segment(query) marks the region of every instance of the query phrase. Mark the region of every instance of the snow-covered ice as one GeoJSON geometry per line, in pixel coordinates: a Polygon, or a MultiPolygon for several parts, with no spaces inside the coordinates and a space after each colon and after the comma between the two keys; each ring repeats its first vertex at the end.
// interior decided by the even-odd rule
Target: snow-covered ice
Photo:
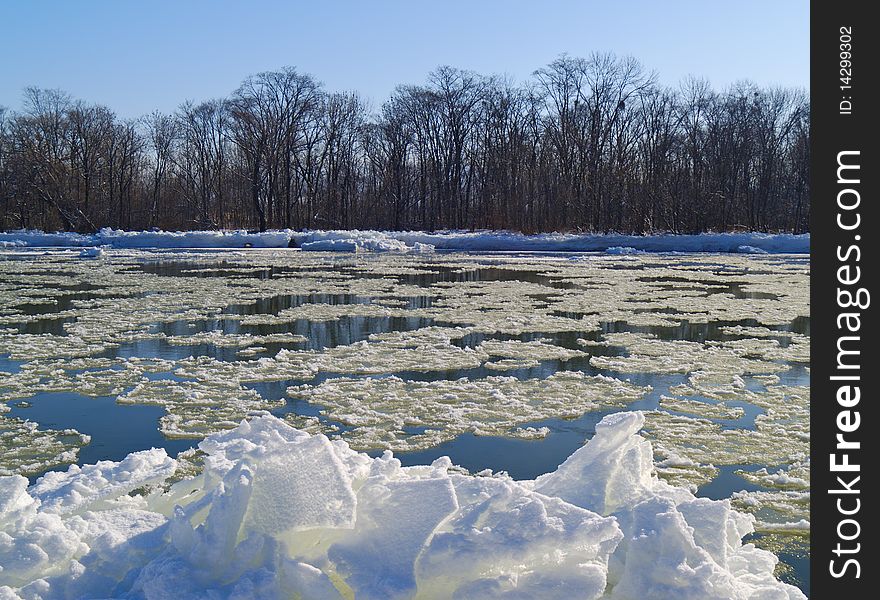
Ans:
{"type": "Polygon", "coordinates": [[[328,232],[313,232],[306,234],[297,234],[291,233],[291,238],[298,247],[305,251],[358,252],[386,252],[417,253],[429,253],[434,250],[434,245],[415,241],[408,244],[390,233],[374,231],[356,231],[344,232],[341,236],[339,232],[332,231],[328,232]]]}
{"type": "Polygon", "coordinates": [[[614,254],[630,254],[639,252],[808,253],[810,236],[806,234],[727,233],[635,235],[613,234],[574,234],[552,233],[529,235],[506,231],[444,231],[438,232],[344,231],[340,230],[320,231],[277,230],[257,233],[240,230],[171,232],[161,231],[125,231],[106,228],[95,234],[49,233],[33,230],[0,232],[0,243],[4,246],[96,246],[105,245],[115,248],[274,248],[299,247],[304,250],[346,252],[371,251],[422,253],[434,250],[469,251],[607,252],[614,254]]]}
{"type": "Polygon", "coordinates": [[[96,258],[101,257],[104,253],[103,248],[99,247],[87,247],[82,249],[79,255],[80,258],[96,258]]]}
{"type": "Polygon", "coordinates": [[[117,463],[106,462],[46,475],[31,487],[22,476],[0,477],[0,597],[14,599],[104,597],[153,598],[543,598],[796,600],[804,597],[801,591],[774,578],[775,555],[740,541],[752,530],[754,518],[731,509],[729,502],[695,498],[689,491],[666,484],[654,474],[651,444],[638,434],[645,420],[640,412],[612,414],[596,426],[596,435],[555,470],[532,481],[515,481],[504,475],[473,476],[460,473],[446,457],[424,466],[402,467],[389,451],[377,459],[353,451],[345,443],[297,431],[273,416],[258,417],[203,440],[204,468],[195,476],[175,481],[176,462],[160,450],[138,452],[117,463]]]}
{"type": "Polygon", "coordinates": [[[465,433],[477,435],[510,435],[535,439],[541,437],[542,429],[518,429],[526,423],[551,418],[576,418],[590,411],[623,407],[641,397],[651,389],[606,376],[587,376],[577,371],[558,371],[547,378],[522,380],[514,377],[496,376],[471,380],[406,381],[395,376],[376,378],[333,378],[316,385],[302,385],[289,388],[287,394],[321,406],[324,416],[350,426],[345,438],[356,448],[390,448],[396,450],[416,450],[430,448],[465,433]],[[405,429],[414,427],[424,429],[419,434],[408,434],[405,429]]]}

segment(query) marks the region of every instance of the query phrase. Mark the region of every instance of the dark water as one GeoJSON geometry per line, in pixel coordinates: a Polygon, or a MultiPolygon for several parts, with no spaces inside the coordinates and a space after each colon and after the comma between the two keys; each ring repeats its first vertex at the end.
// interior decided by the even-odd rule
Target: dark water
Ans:
{"type": "Polygon", "coordinates": [[[157,447],[165,448],[172,456],[195,445],[197,440],[174,440],[165,438],[158,430],[156,424],[164,413],[163,407],[147,405],[125,405],[117,404],[114,397],[88,397],[73,393],[62,392],[58,393],[45,393],[30,399],[31,406],[24,408],[14,405],[8,414],[38,422],[42,428],[53,429],[73,428],[92,437],[91,442],[79,450],[79,464],[88,464],[103,460],[120,461],[130,452],[157,447]]]}
{"type": "MultiPolygon", "coordinates": [[[[266,351],[248,359],[274,355],[282,348],[319,350],[366,340],[369,334],[413,330],[432,325],[446,325],[426,318],[374,317],[347,317],[321,322],[302,320],[270,325],[245,325],[233,316],[271,314],[306,304],[368,304],[371,298],[347,294],[308,294],[265,297],[247,304],[231,304],[214,318],[156,323],[151,329],[173,337],[218,330],[228,333],[261,335],[290,332],[307,337],[307,341],[291,344],[266,344],[266,351]]],[[[91,443],[79,451],[80,464],[121,459],[129,452],[161,446],[173,455],[194,445],[196,440],[167,440],[156,430],[162,407],[117,404],[114,397],[91,398],[72,393],[40,394],[28,399],[28,405],[12,405],[9,415],[34,420],[43,428],[58,429],[74,428],[91,436],[91,443]]],[[[615,410],[588,413],[574,420],[550,419],[522,425],[549,428],[550,432],[543,440],[526,440],[466,434],[427,450],[397,454],[404,465],[426,464],[443,455],[472,472],[488,469],[507,472],[516,479],[530,479],[551,471],[594,434],[597,422],[615,410]]],[[[654,390],[627,408],[653,410],[670,387],[687,381],[685,375],[651,374],[624,374],[593,368],[585,357],[565,361],[544,361],[538,367],[499,372],[483,367],[464,370],[394,373],[404,379],[424,381],[505,375],[520,378],[545,378],[560,370],[579,370],[591,375],[605,373],[654,390]]],[[[577,338],[600,339],[603,333],[628,331],[653,334],[662,339],[697,341],[734,339],[742,337],[723,333],[720,328],[730,325],[758,325],[754,319],[736,322],[682,323],[672,327],[640,327],[621,322],[602,323],[602,331],[591,333],[532,333],[515,336],[471,334],[452,343],[471,348],[489,339],[530,341],[543,338],[565,348],[582,349],[577,338]]],[[[327,267],[271,267],[243,270],[221,259],[204,264],[206,253],[193,253],[201,262],[181,260],[150,260],[127,268],[163,277],[211,277],[268,279],[327,272],[327,267]]],[[[473,270],[463,271],[438,265],[423,273],[395,276],[401,283],[424,287],[440,282],[522,281],[547,286],[547,299],[558,289],[577,289],[577,284],[557,280],[535,271],[514,270],[488,263],[473,270]]],[[[108,357],[152,357],[175,360],[193,356],[208,356],[224,361],[242,360],[237,348],[220,348],[209,344],[177,346],[160,339],[129,342],[103,354],[108,357]]],[[[74,318],[50,316],[72,307],[72,301],[99,297],[100,286],[68,286],[53,304],[23,303],[16,307],[32,315],[43,314],[47,317],[20,325],[19,332],[65,334],[63,325],[74,318]]],[[[319,407],[299,398],[286,397],[286,387],[303,383],[317,383],[339,375],[322,372],[314,379],[247,384],[269,400],[284,399],[285,406],[273,412],[280,416],[286,413],[323,417],[319,407]]],[[[763,489],[734,474],[737,469],[758,469],[758,465],[721,466],[717,478],[699,490],[699,495],[711,498],[727,498],[734,491],[763,489]]],[[[781,556],[793,571],[784,578],[808,591],[809,557],[781,556]]],[[[746,410],[737,420],[715,420],[725,427],[752,428],[762,409],[744,402],[729,402],[746,410]]],[[[808,385],[810,375],[799,365],[780,375],[784,384],[808,385]]],[[[424,295],[401,298],[408,308],[429,308],[436,299],[427,288],[424,295]]],[[[786,331],[809,334],[809,318],[800,318],[779,329],[782,342],[786,331]]],[[[773,295],[749,293],[735,284],[717,290],[741,298],[767,298],[773,295]]],[[[345,265],[337,267],[340,273],[362,277],[384,277],[345,265]]],[[[621,347],[590,346],[590,354],[623,354],[621,347]]],[[[19,364],[0,355],[0,370],[15,372],[19,364]]],[[[683,278],[653,278],[656,283],[691,281],[683,278]]],[[[747,378],[749,388],[760,389],[761,383],[747,378]]],[[[170,373],[157,373],[151,378],[176,378],[170,373]]],[[[556,313],[578,319],[578,313],[556,313]]],[[[333,422],[344,433],[346,426],[333,422]]]]}

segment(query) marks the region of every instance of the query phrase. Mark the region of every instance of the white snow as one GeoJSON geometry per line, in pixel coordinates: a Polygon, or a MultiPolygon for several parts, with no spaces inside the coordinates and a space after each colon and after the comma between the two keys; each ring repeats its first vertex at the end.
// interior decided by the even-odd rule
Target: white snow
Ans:
{"type": "Polygon", "coordinates": [[[762,531],[799,531],[808,533],[810,530],[810,522],[805,519],[801,519],[795,522],[779,523],[771,523],[761,522],[760,527],[762,531]]]}
{"type": "Polygon", "coordinates": [[[103,256],[103,248],[99,247],[88,247],[80,251],[79,258],[97,258],[103,256]]]}
{"type": "Polygon", "coordinates": [[[259,233],[249,233],[243,230],[221,231],[189,231],[185,232],[145,231],[131,232],[106,228],[99,231],[94,237],[101,243],[117,248],[240,248],[245,247],[268,248],[287,247],[290,237],[287,231],[274,231],[259,233]]]}
{"type": "Polygon", "coordinates": [[[170,232],[162,231],[127,231],[105,228],[94,234],[81,234],[65,232],[47,233],[35,230],[20,230],[0,233],[0,242],[22,242],[22,245],[33,247],[85,247],[106,246],[114,248],[240,248],[249,246],[267,248],[287,247],[291,236],[289,231],[274,231],[259,233],[249,233],[243,230],[170,232]]]}
{"type": "Polygon", "coordinates": [[[740,253],[755,254],[766,254],[769,252],[762,248],[754,246],[748,245],[740,245],[736,251],[740,253]]]}
{"type": "Polygon", "coordinates": [[[123,231],[106,228],[93,235],[70,233],[46,233],[34,230],[0,232],[0,245],[4,247],[31,246],[108,246],[114,248],[285,248],[292,245],[305,250],[343,252],[357,251],[422,253],[434,250],[475,251],[607,252],[613,254],[629,254],[641,252],[716,252],[749,253],[809,253],[810,234],[712,233],[689,235],[662,234],[654,235],[595,234],[571,234],[553,233],[529,235],[505,231],[453,231],[431,232],[349,231],[305,231],[279,230],[257,233],[242,231],[200,231],[178,232],[154,231],[123,231]]]}
{"type": "Polygon", "coordinates": [[[619,246],[614,246],[606,249],[605,252],[612,255],[630,255],[639,253],[644,252],[632,247],[626,246],[627,247],[619,246]]]}
{"type": "Polygon", "coordinates": [[[303,242],[299,247],[306,251],[350,252],[356,252],[363,249],[355,242],[350,240],[334,239],[320,240],[310,242],[303,242]]]}
{"type": "MultiPolygon", "coordinates": [[[[624,248],[652,252],[736,252],[740,246],[747,245],[774,253],[809,253],[809,234],[713,233],[690,235],[661,234],[657,235],[592,234],[570,234],[554,233],[530,235],[504,231],[481,231],[471,232],[449,231],[434,233],[410,232],[396,232],[387,234],[408,244],[418,242],[432,245],[439,250],[498,251],[543,251],[576,252],[604,251],[610,248],[624,248]]],[[[348,232],[333,232],[343,236],[348,232]]]]}
{"type": "Polygon", "coordinates": [[[93,246],[97,245],[94,241],[94,236],[80,234],[68,232],[49,233],[36,230],[14,230],[6,232],[0,232],[0,243],[12,246],[24,246],[43,247],[66,246],[80,247],[85,246],[93,246]]]}
{"type": "Polygon", "coordinates": [[[405,241],[396,238],[393,233],[373,231],[315,231],[306,233],[295,233],[291,234],[297,246],[306,251],[357,252],[387,252],[420,253],[431,252],[435,247],[431,244],[411,241],[408,245],[405,241]]]}
{"type": "Polygon", "coordinates": [[[300,432],[271,416],[258,417],[201,442],[205,466],[199,475],[173,483],[174,462],[161,449],[135,453],[119,463],[107,462],[43,476],[33,487],[21,476],[0,477],[0,598],[136,597],[141,598],[247,597],[252,598],[546,598],[791,600],[805,598],[800,591],[773,578],[776,556],[740,540],[753,529],[754,518],[731,510],[729,502],[695,498],[691,493],[658,480],[653,469],[651,444],[637,433],[645,422],[641,413],[619,413],[602,419],[593,438],[554,472],[532,481],[515,481],[503,475],[463,476],[445,457],[428,466],[402,467],[389,451],[375,459],[351,450],[346,443],[300,432]]]}

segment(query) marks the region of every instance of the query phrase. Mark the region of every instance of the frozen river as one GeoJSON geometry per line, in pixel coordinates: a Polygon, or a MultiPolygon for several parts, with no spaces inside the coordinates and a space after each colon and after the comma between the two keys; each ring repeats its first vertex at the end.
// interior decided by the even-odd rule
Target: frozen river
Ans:
{"type": "Polygon", "coordinates": [[[444,455],[471,473],[507,471],[516,480],[535,478],[554,469],[593,436],[602,417],[623,410],[644,410],[644,436],[652,442],[659,477],[712,499],[730,498],[735,509],[755,514],[757,532],[748,539],[782,557],[779,577],[808,591],[809,495],[809,260],[801,255],[669,254],[329,254],[280,249],[216,250],[110,250],[95,258],[81,258],[78,250],[17,249],[0,252],[0,474],[24,474],[34,480],[49,469],[123,458],[134,451],[160,446],[196,471],[201,457],[194,444],[210,433],[231,429],[247,416],[268,412],[305,431],[343,439],[353,448],[379,457],[388,448],[406,465],[427,464],[444,455]]]}

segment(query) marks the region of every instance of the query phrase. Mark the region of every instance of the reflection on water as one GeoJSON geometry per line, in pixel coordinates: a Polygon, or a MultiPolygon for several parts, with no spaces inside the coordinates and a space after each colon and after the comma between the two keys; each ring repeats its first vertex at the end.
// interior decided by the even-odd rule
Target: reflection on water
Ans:
{"type": "MultiPolygon", "coordinates": [[[[157,447],[164,447],[170,454],[174,455],[195,445],[196,440],[174,440],[164,438],[155,426],[164,411],[160,406],[117,404],[115,397],[88,397],[72,393],[44,393],[32,399],[27,407],[12,405],[9,415],[38,422],[44,428],[63,430],[73,428],[92,437],[91,442],[80,450],[78,463],[89,464],[104,460],[120,461],[130,452],[157,447]]],[[[36,475],[31,477],[32,481],[36,479],[36,475]]]]}

